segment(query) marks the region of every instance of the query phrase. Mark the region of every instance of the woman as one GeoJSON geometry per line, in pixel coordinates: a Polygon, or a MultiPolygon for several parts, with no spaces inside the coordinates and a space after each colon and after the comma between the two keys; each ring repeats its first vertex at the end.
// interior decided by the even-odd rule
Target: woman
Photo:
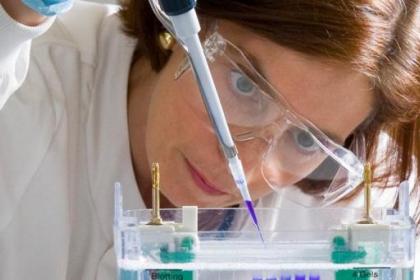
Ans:
{"type": "MultiPolygon", "coordinates": [[[[0,279],[111,279],[115,276],[112,243],[112,185],[119,180],[124,186],[125,208],[150,207],[150,163],[157,160],[161,164],[163,207],[191,204],[207,207],[236,205],[242,201],[228,174],[223,157],[208,120],[189,66],[179,45],[174,45],[150,10],[147,1],[126,1],[118,17],[115,8],[79,2],[70,12],[55,19],[42,17],[19,2],[0,0],[2,7],[0,21],[2,35],[0,95],[0,165],[0,242],[2,251],[0,279]]],[[[252,198],[271,205],[280,195],[272,194],[272,188],[283,190],[287,185],[295,185],[312,197],[326,197],[331,204],[356,192],[346,187],[345,182],[354,182],[345,165],[358,166],[349,148],[362,159],[374,163],[377,186],[393,187],[402,180],[417,178],[419,153],[419,5],[417,1],[236,1],[200,0],[198,10],[204,22],[203,40],[210,54],[214,41],[224,46],[226,51],[216,53],[211,67],[228,120],[246,170],[252,198]],[[336,156],[347,160],[337,165],[336,156]],[[342,151],[333,157],[331,152],[342,151]]],[[[294,192],[289,198],[295,202],[305,204],[294,192]]]]}

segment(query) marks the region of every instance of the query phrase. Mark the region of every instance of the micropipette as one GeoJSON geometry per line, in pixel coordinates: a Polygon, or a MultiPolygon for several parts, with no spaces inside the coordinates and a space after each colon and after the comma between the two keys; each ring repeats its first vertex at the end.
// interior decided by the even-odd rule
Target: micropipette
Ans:
{"type": "Polygon", "coordinates": [[[177,39],[186,50],[199,86],[200,92],[210,119],[222,148],[236,186],[239,190],[253,222],[257,228],[261,241],[263,239],[252,201],[250,196],[243,166],[239,158],[238,153],[229,130],[223,110],[207,62],[198,34],[200,30],[200,26],[197,15],[195,11],[195,0],[159,0],[160,7],[156,7],[155,1],[151,0],[150,2],[155,13],[169,31],[174,33],[177,39]],[[160,14],[159,8],[164,11],[165,15],[160,14]]]}

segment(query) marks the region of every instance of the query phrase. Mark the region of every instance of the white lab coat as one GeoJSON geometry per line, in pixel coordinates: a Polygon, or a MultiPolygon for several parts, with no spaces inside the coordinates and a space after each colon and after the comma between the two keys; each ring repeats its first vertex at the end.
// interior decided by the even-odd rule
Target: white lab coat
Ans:
{"type": "Polygon", "coordinates": [[[80,3],[76,4],[72,11],[56,20],[51,19],[39,27],[31,28],[13,22],[0,7],[0,104],[4,105],[0,112],[0,280],[40,279],[51,280],[115,279],[115,261],[112,247],[113,241],[112,227],[113,213],[113,183],[119,180],[124,187],[125,208],[143,208],[144,204],[137,189],[130,157],[127,123],[126,96],[129,67],[135,41],[125,36],[119,29],[119,22],[114,13],[117,7],[80,3]],[[46,31],[52,25],[44,35],[33,41],[29,56],[30,39],[46,31]],[[12,96],[8,97],[24,79],[24,82],[12,96]],[[30,61],[28,75],[24,78],[30,61]]]}
{"type": "MultiPolygon", "coordinates": [[[[115,279],[115,259],[113,248],[112,222],[113,218],[113,183],[119,180],[124,187],[125,209],[145,208],[138,190],[130,157],[127,123],[127,84],[131,58],[136,41],[121,33],[120,23],[115,13],[118,7],[76,2],[74,8],[68,13],[57,18],[51,18],[37,27],[27,27],[13,21],[0,6],[0,261],[0,280],[42,279],[53,280],[115,279]]],[[[258,203],[262,206],[279,205],[279,196],[274,195],[258,203]]],[[[314,222],[300,219],[303,223],[314,222]]]]}

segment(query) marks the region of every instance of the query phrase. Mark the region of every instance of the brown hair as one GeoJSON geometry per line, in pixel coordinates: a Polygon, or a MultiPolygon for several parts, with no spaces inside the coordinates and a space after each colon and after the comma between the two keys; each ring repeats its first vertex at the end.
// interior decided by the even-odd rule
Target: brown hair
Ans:
{"type": "MultiPolygon", "coordinates": [[[[386,186],[395,184],[396,180],[401,181],[407,179],[410,174],[420,175],[420,5],[418,0],[325,0],[319,1],[305,0],[199,0],[197,6],[197,10],[200,16],[224,19],[238,24],[268,38],[281,45],[306,54],[337,60],[353,65],[355,69],[369,77],[376,95],[377,105],[369,123],[365,123],[363,128],[357,131],[366,137],[367,151],[366,157],[368,161],[378,160],[378,154],[387,167],[385,173],[377,174],[375,180],[386,186]],[[385,151],[379,150],[379,137],[383,131],[393,140],[388,143],[385,151]]],[[[155,71],[160,71],[171,54],[158,46],[158,35],[164,29],[151,11],[147,0],[126,0],[120,13],[126,33],[138,39],[134,61],[141,56],[147,57],[155,71]]],[[[420,187],[417,176],[416,191],[420,187]]]]}

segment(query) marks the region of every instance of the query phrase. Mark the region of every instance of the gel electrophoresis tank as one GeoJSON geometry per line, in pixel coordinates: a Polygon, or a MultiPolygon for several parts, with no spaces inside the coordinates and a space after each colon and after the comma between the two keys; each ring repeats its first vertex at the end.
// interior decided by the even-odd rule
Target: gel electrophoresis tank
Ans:
{"type": "Polygon", "coordinates": [[[415,243],[415,229],[411,219],[392,209],[372,209],[373,224],[356,223],[363,214],[363,209],[341,208],[323,208],[309,209],[303,214],[312,223],[295,223],[298,219],[295,210],[275,209],[256,209],[265,242],[263,244],[249,217],[245,208],[212,209],[198,209],[194,207],[185,207],[181,209],[162,209],[160,213],[163,221],[162,225],[148,225],[151,218],[151,209],[123,211],[122,206],[122,199],[116,199],[115,244],[120,280],[159,280],[217,279],[272,280],[409,280],[413,280],[415,243]]]}

